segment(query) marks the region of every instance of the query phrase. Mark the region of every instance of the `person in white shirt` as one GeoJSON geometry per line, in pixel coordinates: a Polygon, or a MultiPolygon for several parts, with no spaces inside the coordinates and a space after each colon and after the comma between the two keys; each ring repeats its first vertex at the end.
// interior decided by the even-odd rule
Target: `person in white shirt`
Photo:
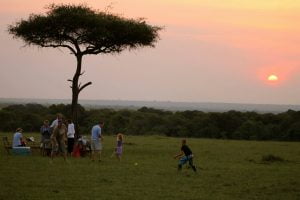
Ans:
{"type": "Polygon", "coordinates": [[[51,123],[50,128],[53,130],[58,124],[58,120],[62,120],[63,116],[62,118],[62,114],[58,113],[57,116],[57,118],[51,123]]]}
{"type": "Polygon", "coordinates": [[[74,143],[75,130],[74,123],[73,124],[72,120],[69,119],[67,120],[68,124],[67,137],[68,153],[71,155],[73,151],[74,143]]]}

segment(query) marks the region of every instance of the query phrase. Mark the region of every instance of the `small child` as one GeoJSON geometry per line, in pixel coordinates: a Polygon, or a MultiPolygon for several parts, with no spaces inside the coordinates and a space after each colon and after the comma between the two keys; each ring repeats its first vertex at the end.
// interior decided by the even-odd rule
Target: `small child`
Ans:
{"type": "Polygon", "coordinates": [[[184,138],[182,141],[181,152],[178,154],[174,156],[174,159],[178,158],[179,156],[180,158],[178,166],[178,171],[181,171],[182,167],[182,165],[186,164],[186,162],[189,162],[189,164],[192,168],[194,172],[196,172],[196,168],[194,164],[193,163],[193,155],[191,149],[186,145],[186,141],[184,138]]]}
{"type": "Polygon", "coordinates": [[[82,146],[81,141],[76,140],[78,141],[76,142],[75,142],[72,156],[77,158],[81,156],[80,150],[81,152],[82,146]]]}
{"type": "Polygon", "coordinates": [[[121,157],[123,150],[123,135],[122,133],[118,133],[117,136],[117,142],[114,153],[112,154],[115,154],[118,160],[121,161],[121,157]]]}

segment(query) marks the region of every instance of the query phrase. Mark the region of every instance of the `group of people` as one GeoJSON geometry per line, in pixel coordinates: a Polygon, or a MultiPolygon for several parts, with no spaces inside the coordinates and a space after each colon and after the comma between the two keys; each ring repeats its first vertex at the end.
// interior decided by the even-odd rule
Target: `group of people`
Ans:
{"type": "MultiPolygon", "coordinates": [[[[91,155],[91,160],[95,161],[96,157],[101,162],[101,155],[103,138],[102,131],[105,122],[100,121],[92,128],[91,133],[91,139],[90,144],[85,143],[82,138],[78,138],[76,145],[75,142],[75,129],[74,124],[72,120],[68,120],[64,121],[62,115],[58,114],[56,119],[49,126],[49,121],[45,119],[44,123],[40,129],[41,137],[41,148],[44,149],[45,153],[53,159],[57,155],[61,153],[65,161],[68,155],[77,157],[80,156],[80,150],[84,144],[83,146],[90,145],[91,155]]],[[[25,140],[22,135],[23,130],[20,128],[18,128],[15,133],[13,139],[13,148],[18,147],[26,146],[25,140]]],[[[117,141],[114,153],[119,161],[121,160],[121,156],[123,151],[123,134],[119,133],[117,135],[117,141]]]]}
{"type": "MultiPolygon", "coordinates": [[[[41,144],[44,149],[48,150],[47,154],[51,156],[52,159],[60,152],[63,156],[66,161],[68,151],[69,156],[77,153],[78,151],[78,146],[74,146],[75,138],[75,130],[73,122],[69,119],[65,125],[62,115],[58,114],[56,119],[49,126],[49,121],[45,120],[43,125],[40,130],[41,134],[41,144]],[[66,143],[67,145],[67,152],[66,151],[66,143]]],[[[91,134],[91,140],[90,144],[91,152],[91,160],[94,161],[96,160],[101,161],[101,157],[103,137],[102,133],[104,122],[100,121],[92,127],[91,134]]],[[[197,171],[195,166],[193,162],[193,154],[190,148],[189,148],[185,139],[183,139],[181,146],[180,153],[174,156],[174,160],[175,159],[179,158],[178,171],[181,171],[183,165],[188,163],[195,173],[197,171]]],[[[116,146],[112,155],[115,155],[120,162],[123,149],[123,134],[119,133],[118,132],[116,146]]],[[[22,135],[22,129],[19,127],[14,135],[13,142],[13,147],[25,146],[25,142],[22,135]]]]}
{"type": "Polygon", "coordinates": [[[41,134],[41,147],[45,150],[47,155],[51,154],[50,155],[52,159],[53,159],[55,155],[60,152],[63,156],[66,161],[67,153],[71,154],[72,154],[74,145],[75,131],[74,125],[71,120],[67,120],[64,124],[63,118],[61,114],[58,114],[56,119],[49,126],[49,121],[45,120],[43,125],[40,130],[41,134]],[[66,153],[66,144],[67,146],[67,151],[66,153]]]}

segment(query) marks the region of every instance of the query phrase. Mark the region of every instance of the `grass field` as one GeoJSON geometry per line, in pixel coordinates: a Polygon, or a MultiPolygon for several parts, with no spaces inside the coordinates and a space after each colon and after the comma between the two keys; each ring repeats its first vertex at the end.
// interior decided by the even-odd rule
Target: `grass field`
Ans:
{"type": "MultiPolygon", "coordinates": [[[[116,138],[106,135],[104,143],[103,162],[92,162],[87,158],[70,158],[65,163],[62,157],[55,158],[53,164],[48,157],[41,157],[38,152],[30,156],[7,156],[1,143],[0,150],[0,199],[20,199],[24,200],[39,199],[107,199],[111,200],[118,199],[170,199],[174,200],[201,199],[229,199],[281,199],[300,199],[300,143],[292,142],[268,142],[192,139],[188,139],[188,144],[192,149],[195,156],[195,163],[198,167],[198,174],[194,173],[191,169],[183,168],[182,172],[177,173],[177,161],[172,158],[180,149],[180,139],[157,136],[126,136],[124,140],[132,145],[124,145],[123,161],[119,162],[114,158],[110,158],[116,138]],[[273,159],[263,161],[263,156],[275,155],[284,161],[273,159]]],[[[8,134],[0,133],[1,137],[8,134]]],[[[26,134],[30,136],[38,134],[26,134]]]]}

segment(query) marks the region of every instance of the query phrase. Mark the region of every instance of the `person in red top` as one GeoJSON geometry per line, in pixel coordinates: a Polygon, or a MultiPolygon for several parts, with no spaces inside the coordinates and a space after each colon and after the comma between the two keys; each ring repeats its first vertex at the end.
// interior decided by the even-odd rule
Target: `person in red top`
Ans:
{"type": "Polygon", "coordinates": [[[178,171],[181,171],[183,165],[187,163],[188,161],[189,163],[189,164],[195,173],[197,171],[195,165],[193,163],[193,154],[191,150],[186,144],[186,140],[184,138],[182,141],[181,152],[178,154],[174,156],[174,159],[180,158],[178,166],[178,171]]]}

